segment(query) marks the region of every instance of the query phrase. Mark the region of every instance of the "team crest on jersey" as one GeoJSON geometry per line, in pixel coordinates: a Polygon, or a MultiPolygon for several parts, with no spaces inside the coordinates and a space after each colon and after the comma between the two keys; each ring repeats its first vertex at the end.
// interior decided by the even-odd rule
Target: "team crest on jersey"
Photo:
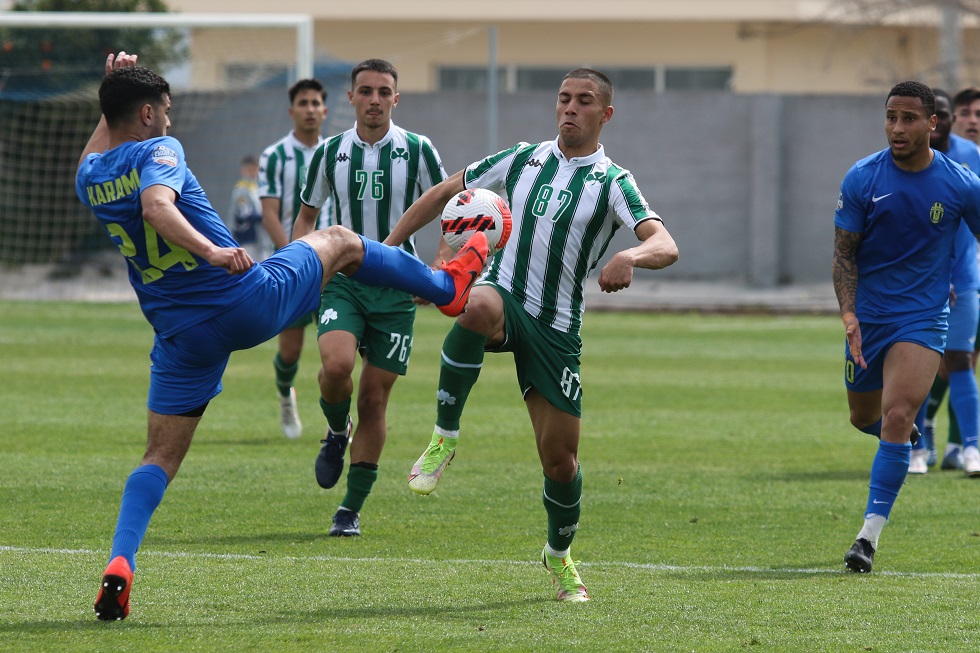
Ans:
{"type": "Polygon", "coordinates": [[[843,208],[843,197],[842,192],[840,192],[837,201],[836,209],[839,211],[843,208]]]}
{"type": "Polygon", "coordinates": [[[157,145],[150,156],[157,163],[173,167],[178,166],[178,156],[175,151],[163,145],[157,145]]]}
{"type": "Polygon", "coordinates": [[[934,224],[938,224],[942,219],[944,215],[944,208],[941,202],[935,202],[932,206],[930,210],[930,221],[934,224]]]}
{"type": "Polygon", "coordinates": [[[586,183],[591,182],[596,182],[600,184],[605,184],[606,174],[602,172],[590,172],[585,179],[586,183]]]}
{"type": "Polygon", "coordinates": [[[390,156],[391,160],[396,160],[400,158],[406,161],[410,160],[408,151],[403,148],[399,147],[392,151],[390,156]]]}

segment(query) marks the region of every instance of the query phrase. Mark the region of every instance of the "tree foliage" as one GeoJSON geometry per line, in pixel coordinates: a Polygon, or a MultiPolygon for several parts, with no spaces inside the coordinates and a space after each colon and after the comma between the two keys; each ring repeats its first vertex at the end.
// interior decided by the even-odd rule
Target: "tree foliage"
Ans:
{"type": "MultiPolygon", "coordinates": [[[[150,28],[121,28],[108,26],[94,29],[71,29],[52,27],[0,29],[0,94],[27,94],[41,96],[69,91],[100,79],[104,73],[104,59],[111,52],[122,50],[139,53],[141,64],[156,68],[181,62],[187,55],[180,31],[150,28]]],[[[77,12],[164,13],[169,11],[164,0],[16,0],[12,11],[33,12],[77,12]]]]}

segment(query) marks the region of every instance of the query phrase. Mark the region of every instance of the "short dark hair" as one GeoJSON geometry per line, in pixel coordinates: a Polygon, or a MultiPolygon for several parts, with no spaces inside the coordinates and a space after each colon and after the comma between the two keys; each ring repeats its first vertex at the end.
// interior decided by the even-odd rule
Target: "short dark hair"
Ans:
{"type": "Polygon", "coordinates": [[[973,87],[968,87],[956,93],[952,102],[954,108],[971,104],[975,100],[980,98],[980,89],[973,87]]]}
{"type": "Polygon", "coordinates": [[[319,93],[324,103],[326,102],[328,94],[326,89],[322,83],[317,78],[310,78],[306,79],[301,79],[292,85],[289,89],[288,94],[290,105],[292,105],[296,97],[301,91],[308,90],[312,90],[319,93]]]}
{"type": "Polygon", "coordinates": [[[258,160],[256,156],[250,154],[243,156],[241,161],[241,165],[258,165],[258,160]]]}
{"type": "Polygon", "coordinates": [[[613,85],[610,79],[604,74],[596,70],[588,68],[578,68],[568,72],[563,78],[563,82],[566,79],[587,79],[595,83],[598,88],[601,99],[607,107],[612,104],[613,94],[613,85]]]}
{"type": "Polygon", "coordinates": [[[115,127],[129,119],[142,105],[149,103],[162,106],[170,94],[169,84],[162,76],[142,66],[132,66],[115,69],[104,77],[99,88],[99,101],[101,110],[109,127],[115,127]]]}
{"type": "Polygon", "coordinates": [[[905,97],[916,97],[920,99],[929,117],[935,113],[935,95],[930,87],[922,83],[915,81],[904,81],[893,86],[886,98],[886,101],[894,96],[905,97]]]}
{"type": "Polygon", "coordinates": [[[934,95],[937,99],[942,98],[946,99],[952,110],[953,103],[950,95],[944,90],[940,88],[933,87],[932,90],[934,95]]]}
{"type": "Polygon", "coordinates": [[[397,70],[394,65],[387,61],[382,59],[368,59],[355,65],[351,73],[351,90],[355,87],[357,75],[361,72],[366,71],[371,71],[391,75],[397,88],[398,76],[397,70]]]}

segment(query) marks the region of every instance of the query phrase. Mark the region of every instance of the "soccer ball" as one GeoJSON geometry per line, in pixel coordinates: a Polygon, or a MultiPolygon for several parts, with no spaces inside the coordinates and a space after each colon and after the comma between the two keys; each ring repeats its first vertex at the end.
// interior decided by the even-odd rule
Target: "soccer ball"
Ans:
{"type": "Polygon", "coordinates": [[[497,194],[489,190],[477,188],[472,190],[466,190],[453,197],[446,205],[442,212],[441,221],[442,234],[449,245],[454,251],[458,251],[476,231],[485,231],[491,255],[503,249],[509,238],[512,227],[512,216],[507,202],[497,194]]]}

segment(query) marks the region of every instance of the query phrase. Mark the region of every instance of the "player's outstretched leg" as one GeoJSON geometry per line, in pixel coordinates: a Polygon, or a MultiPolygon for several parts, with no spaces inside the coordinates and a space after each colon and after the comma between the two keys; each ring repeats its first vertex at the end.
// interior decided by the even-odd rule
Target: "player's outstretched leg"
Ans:
{"type": "Polygon", "coordinates": [[[459,315],[465,307],[472,286],[482,273],[488,259],[489,245],[484,232],[476,232],[451,260],[446,262],[441,270],[434,271],[413,255],[401,249],[389,246],[361,237],[364,247],[363,259],[358,269],[348,275],[352,279],[368,285],[390,287],[425,299],[435,304],[441,312],[449,316],[459,315]]]}
{"type": "Polygon", "coordinates": [[[485,233],[481,231],[475,233],[459,251],[453,259],[443,264],[443,271],[451,276],[454,287],[454,296],[451,302],[437,306],[442,313],[450,317],[455,317],[463,312],[473,285],[482,272],[487,260],[489,247],[485,233]]]}

